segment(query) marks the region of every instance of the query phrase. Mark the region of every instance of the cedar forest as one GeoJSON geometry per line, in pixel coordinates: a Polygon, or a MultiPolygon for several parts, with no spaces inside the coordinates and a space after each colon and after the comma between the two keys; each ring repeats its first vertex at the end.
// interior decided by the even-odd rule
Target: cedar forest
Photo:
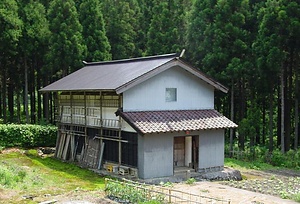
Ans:
{"type": "Polygon", "coordinates": [[[82,61],[101,61],[173,53],[186,49],[184,58],[203,71],[229,88],[229,94],[216,92],[215,105],[217,109],[239,125],[238,129],[226,132],[226,140],[231,144],[238,144],[240,149],[262,145],[270,151],[278,148],[283,152],[297,148],[299,144],[299,89],[300,55],[300,0],[294,0],[129,0],[0,0],[0,86],[1,90],[0,123],[33,123],[40,124],[54,123],[55,107],[54,95],[49,93],[39,93],[39,89],[82,67],[82,61]]]}

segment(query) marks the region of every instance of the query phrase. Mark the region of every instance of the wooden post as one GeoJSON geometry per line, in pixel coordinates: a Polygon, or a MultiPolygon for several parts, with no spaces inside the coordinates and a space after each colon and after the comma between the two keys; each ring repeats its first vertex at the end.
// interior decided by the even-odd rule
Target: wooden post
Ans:
{"type": "MultiPolygon", "coordinates": [[[[98,169],[101,169],[101,166],[103,155],[105,144],[106,143],[101,142],[100,153],[98,167],[98,169]]],[[[102,139],[101,140],[102,142],[102,139]]]]}
{"type": "MultiPolygon", "coordinates": [[[[119,114],[119,122],[118,120],[119,124],[119,128],[118,126],[119,130],[118,134],[119,144],[119,165],[121,165],[122,157],[122,153],[121,138],[121,127],[122,129],[121,124],[121,117],[119,114]]],[[[122,104],[121,99],[121,95],[119,95],[118,102],[119,103],[118,108],[121,108],[122,104]]]]}
{"type": "MultiPolygon", "coordinates": [[[[103,115],[103,109],[102,105],[103,107],[102,102],[102,91],[99,92],[100,97],[99,99],[100,111],[99,109],[100,113],[100,136],[103,136],[103,121],[102,123],[103,118],[102,113],[103,115]]],[[[101,146],[103,141],[101,138],[100,141],[101,146]]]]}
{"type": "MultiPolygon", "coordinates": [[[[85,130],[87,127],[87,111],[86,96],[86,92],[84,92],[84,112],[85,126],[85,130]]],[[[86,130],[85,131],[86,133],[86,130]]]]}
{"type": "MultiPolygon", "coordinates": [[[[58,122],[57,125],[58,128],[57,135],[56,143],[55,154],[54,156],[57,158],[59,149],[60,147],[60,138],[62,133],[60,129],[62,129],[63,124],[62,126],[63,109],[63,105],[60,110],[60,108],[58,110],[62,111],[58,114],[61,115],[58,117],[60,117],[58,122]]],[[[60,104],[58,104],[59,108],[60,106],[60,104]]]]}
{"type": "Polygon", "coordinates": [[[71,128],[73,124],[73,101],[72,92],[70,92],[70,112],[71,118],[70,125],[71,123],[70,128],[71,128]]]}

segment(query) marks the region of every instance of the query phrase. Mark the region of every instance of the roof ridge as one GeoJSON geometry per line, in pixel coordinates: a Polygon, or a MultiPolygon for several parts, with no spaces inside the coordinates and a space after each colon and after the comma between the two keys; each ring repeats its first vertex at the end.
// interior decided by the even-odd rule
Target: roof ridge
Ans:
{"type": "Polygon", "coordinates": [[[92,62],[87,62],[83,61],[83,64],[88,66],[91,65],[100,65],[107,64],[124,63],[136,61],[144,61],[154,59],[169,58],[173,57],[174,58],[179,56],[179,54],[177,53],[171,53],[169,54],[160,55],[150,56],[134,58],[125,59],[115,60],[108,61],[92,62]]]}

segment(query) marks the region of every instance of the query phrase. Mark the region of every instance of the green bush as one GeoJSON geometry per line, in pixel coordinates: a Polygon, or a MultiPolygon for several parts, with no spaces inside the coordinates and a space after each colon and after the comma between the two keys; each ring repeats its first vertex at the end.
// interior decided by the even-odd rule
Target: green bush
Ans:
{"type": "Polygon", "coordinates": [[[27,147],[48,146],[55,146],[57,134],[57,127],[53,126],[31,125],[26,125],[6,124],[0,124],[0,147],[4,148],[9,147],[19,146],[20,147],[27,147]]]}
{"type": "MultiPolygon", "coordinates": [[[[283,153],[278,149],[273,150],[273,152],[269,152],[267,148],[263,146],[256,146],[252,148],[252,152],[251,153],[250,148],[248,144],[243,152],[236,147],[234,149],[235,153],[231,158],[247,162],[255,163],[257,162],[262,163],[266,163],[270,164],[274,166],[281,167],[296,169],[300,169],[300,149],[296,150],[289,150],[288,152],[284,153],[283,153]]],[[[230,157],[229,149],[229,145],[225,145],[225,153],[226,157],[230,157]]]]}

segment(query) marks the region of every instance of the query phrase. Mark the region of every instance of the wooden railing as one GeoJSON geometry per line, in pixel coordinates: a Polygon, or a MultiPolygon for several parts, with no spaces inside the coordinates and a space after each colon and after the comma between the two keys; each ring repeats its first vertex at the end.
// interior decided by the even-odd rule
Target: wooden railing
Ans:
{"type": "Polygon", "coordinates": [[[62,108],[61,118],[58,120],[62,123],[65,124],[84,125],[94,127],[101,127],[108,128],[117,129],[121,127],[120,121],[116,118],[117,119],[101,118],[100,115],[100,108],[89,107],[85,109],[82,107],[75,107],[71,108],[69,107],[66,107],[62,108]]]}
{"type": "Polygon", "coordinates": [[[174,189],[155,185],[151,185],[142,183],[140,183],[125,179],[121,180],[115,180],[107,178],[105,180],[105,185],[106,193],[110,196],[116,197],[120,199],[128,196],[122,194],[134,191],[135,190],[137,194],[140,193],[147,196],[150,200],[153,198],[160,198],[160,200],[163,200],[163,203],[188,203],[193,204],[191,203],[198,204],[210,203],[219,204],[230,204],[230,200],[214,198],[197,194],[190,193],[174,189]],[[110,184],[115,184],[119,185],[123,188],[119,191],[113,185],[113,191],[108,190],[111,187],[110,184]],[[125,189],[129,188],[128,192],[125,189]]]}

